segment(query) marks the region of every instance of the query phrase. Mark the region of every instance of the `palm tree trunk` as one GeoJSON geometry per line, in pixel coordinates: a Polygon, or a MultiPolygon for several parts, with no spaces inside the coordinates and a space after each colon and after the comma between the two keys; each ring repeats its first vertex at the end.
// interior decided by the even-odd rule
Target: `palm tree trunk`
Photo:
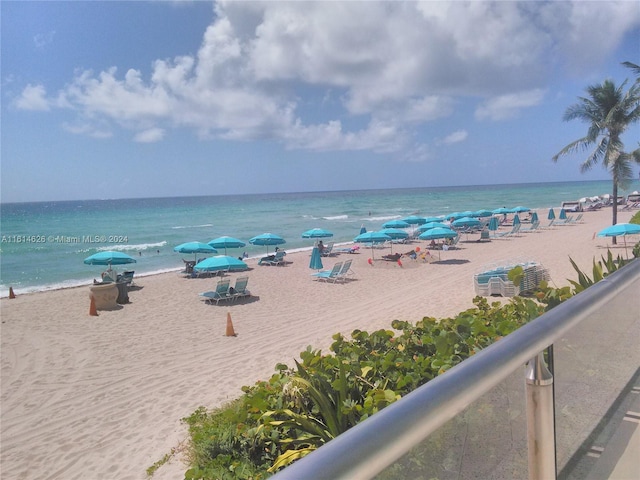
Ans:
{"type": "MultiPolygon", "coordinates": [[[[617,223],[617,207],[618,203],[617,199],[618,195],[618,185],[617,181],[614,176],[613,185],[613,216],[612,225],[616,225],[617,223]]],[[[617,244],[617,239],[614,235],[614,237],[612,237],[612,244],[615,245],[617,244]]]]}

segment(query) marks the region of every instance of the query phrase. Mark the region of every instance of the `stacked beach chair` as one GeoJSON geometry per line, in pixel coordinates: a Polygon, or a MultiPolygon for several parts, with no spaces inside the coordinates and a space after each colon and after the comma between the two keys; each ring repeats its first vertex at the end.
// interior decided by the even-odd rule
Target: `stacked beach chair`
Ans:
{"type": "Polygon", "coordinates": [[[497,266],[474,275],[474,287],[476,295],[483,296],[488,296],[499,295],[505,297],[511,297],[535,290],[543,280],[549,280],[549,275],[548,270],[538,263],[534,262],[522,262],[520,263],[512,263],[501,266],[497,266]],[[520,265],[523,269],[523,277],[519,284],[515,285],[508,277],[509,271],[520,265]]]}

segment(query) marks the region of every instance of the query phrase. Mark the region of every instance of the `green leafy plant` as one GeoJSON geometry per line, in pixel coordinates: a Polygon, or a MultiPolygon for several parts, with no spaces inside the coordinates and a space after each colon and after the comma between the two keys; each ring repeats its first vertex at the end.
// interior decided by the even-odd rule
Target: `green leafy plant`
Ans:
{"type": "MultiPolygon", "coordinates": [[[[201,407],[183,421],[188,424],[191,438],[190,459],[192,466],[185,474],[185,479],[262,479],[313,451],[323,444],[530,321],[623,266],[626,262],[620,256],[615,260],[609,251],[607,257],[593,263],[591,277],[570,260],[579,277],[567,287],[553,288],[543,281],[532,298],[514,297],[506,304],[477,297],[473,300],[475,306],[450,318],[439,319],[425,317],[414,324],[398,319],[391,321],[391,328],[368,332],[354,329],[349,340],[341,334],[334,335],[330,352],[325,354],[309,347],[301,353],[293,368],[283,364],[276,365],[276,371],[269,380],[243,387],[243,395],[234,402],[210,412],[201,407]]],[[[510,274],[515,284],[522,273],[515,269],[510,274]]]]}

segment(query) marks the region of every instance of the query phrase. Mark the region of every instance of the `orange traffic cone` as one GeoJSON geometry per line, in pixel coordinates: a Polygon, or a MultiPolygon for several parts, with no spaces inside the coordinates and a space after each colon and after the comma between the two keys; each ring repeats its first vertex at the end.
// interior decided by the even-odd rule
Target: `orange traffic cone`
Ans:
{"type": "Polygon", "coordinates": [[[90,306],[89,315],[92,316],[98,316],[97,310],[96,307],[95,300],[93,296],[91,296],[90,306]]]}
{"type": "Polygon", "coordinates": [[[227,314],[227,318],[226,331],[225,336],[237,336],[237,334],[235,333],[231,318],[231,315],[229,311],[227,314]]]}
{"type": "Polygon", "coordinates": [[[9,299],[13,299],[17,297],[15,295],[12,287],[10,287],[9,290],[9,299]]]}

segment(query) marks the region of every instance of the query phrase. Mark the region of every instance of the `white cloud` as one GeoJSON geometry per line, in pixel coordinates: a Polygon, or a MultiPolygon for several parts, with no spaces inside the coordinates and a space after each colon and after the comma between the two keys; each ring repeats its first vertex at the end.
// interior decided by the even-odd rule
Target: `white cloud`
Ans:
{"type": "Polygon", "coordinates": [[[48,111],[50,108],[49,102],[46,97],[46,90],[44,86],[40,85],[35,85],[28,84],[23,90],[20,96],[15,100],[14,104],[18,109],[40,111],[48,111]]]}
{"type": "Polygon", "coordinates": [[[35,35],[33,39],[35,47],[38,49],[41,49],[52,43],[56,32],[51,30],[50,32],[43,34],[39,34],[35,35]]]}
{"type": "MultiPolygon", "coordinates": [[[[133,68],[120,75],[115,67],[96,74],[83,70],[52,100],[48,100],[43,86],[27,86],[16,104],[20,109],[45,110],[54,106],[74,109],[83,122],[97,122],[93,131],[105,131],[102,121],[136,131],[134,141],[160,140],[168,128],[189,127],[201,138],[223,138],[235,140],[272,139],[290,148],[322,150],[370,150],[376,152],[410,151],[416,127],[452,115],[459,104],[458,96],[477,98],[482,101],[475,118],[498,120],[517,116],[520,110],[540,104],[549,81],[560,65],[570,64],[577,70],[612,51],[623,34],[639,22],[635,2],[255,2],[222,1],[215,4],[215,19],[205,32],[198,54],[155,61],[149,79],[133,68]],[[335,102],[325,103],[328,90],[335,102]],[[593,49],[593,58],[580,54],[593,49]]],[[[446,138],[444,143],[464,140],[461,130],[446,138]]]]}
{"type": "Polygon", "coordinates": [[[459,143],[467,139],[469,133],[465,130],[459,130],[452,133],[445,137],[442,141],[443,144],[450,144],[459,143]]]}
{"type": "Polygon", "coordinates": [[[165,132],[162,128],[152,128],[138,133],[134,137],[134,141],[141,143],[154,143],[160,141],[164,138],[165,132]]]}
{"type": "Polygon", "coordinates": [[[515,117],[522,108],[529,108],[538,105],[543,99],[545,92],[539,89],[529,91],[503,95],[491,98],[478,107],[475,114],[476,118],[480,120],[486,119],[495,120],[503,120],[515,117]]]}

